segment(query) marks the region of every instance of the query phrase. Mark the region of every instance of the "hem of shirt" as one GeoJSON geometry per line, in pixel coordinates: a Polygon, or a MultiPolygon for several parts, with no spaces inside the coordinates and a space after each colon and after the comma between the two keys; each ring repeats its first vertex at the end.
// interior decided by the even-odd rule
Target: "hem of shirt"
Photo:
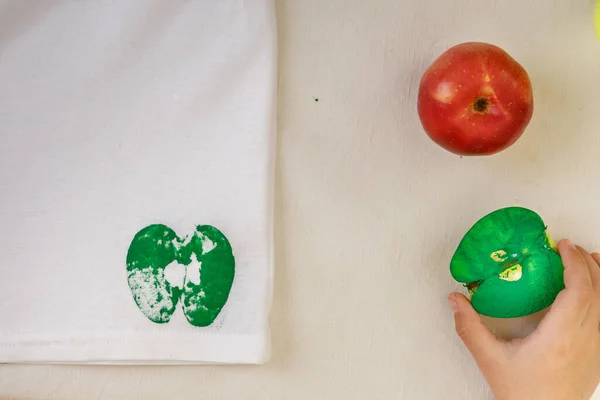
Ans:
{"type": "Polygon", "coordinates": [[[77,364],[122,365],[235,364],[264,364],[270,360],[270,334],[216,334],[208,333],[192,335],[184,333],[163,332],[165,333],[142,334],[128,333],[132,337],[115,337],[114,333],[104,335],[95,333],[93,338],[78,338],[73,335],[48,339],[24,338],[18,334],[0,335],[0,363],[43,364],[77,364]]]}

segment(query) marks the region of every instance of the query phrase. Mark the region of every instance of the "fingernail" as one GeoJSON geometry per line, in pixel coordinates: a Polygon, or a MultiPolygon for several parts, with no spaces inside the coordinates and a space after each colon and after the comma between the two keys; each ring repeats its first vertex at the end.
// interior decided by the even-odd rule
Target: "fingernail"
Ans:
{"type": "Polygon", "coordinates": [[[571,249],[576,250],[576,248],[574,244],[569,240],[567,240],[569,239],[565,240],[566,245],[571,248],[571,249]]]}
{"type": "Polygon", "coordinates": [[[451,308],[454,314],[455,313],[458,311],[458,303],[452,294],[448,298],[450,305],[451,308]]]}

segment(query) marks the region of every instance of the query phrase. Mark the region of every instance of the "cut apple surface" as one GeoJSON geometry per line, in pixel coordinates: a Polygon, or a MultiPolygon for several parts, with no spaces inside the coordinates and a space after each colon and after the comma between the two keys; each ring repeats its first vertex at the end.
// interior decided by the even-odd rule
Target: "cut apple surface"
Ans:
{"type": "Polygon", "coordinates": [[[473,307],[482,315],[499,318],[509,318],[525,316],[542,310],[551,305],[558,294],[564,287],[562,261],[542,219],[536,212],[520,207],[510,207],[495,211],[479,220],[467,233],[461,241],[450,263],[450,270],[454,279],[465,284],[469,291],[473,307]]]}

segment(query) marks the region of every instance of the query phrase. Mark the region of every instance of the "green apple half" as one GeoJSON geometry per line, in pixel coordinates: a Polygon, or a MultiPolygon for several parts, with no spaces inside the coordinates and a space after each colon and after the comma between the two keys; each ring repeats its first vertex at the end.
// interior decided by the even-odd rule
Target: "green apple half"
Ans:
{"type": "Polygon", "coordinates": [[[564,268],[556,246],[548,234],[546,225],[538,214],[528,209],[517,207],[509,207],[492,212],[481,219],[470,229],[461,241],[450,263],[450,271],[455,280],[465,284],[469,291],[474,309],[482,315],[498,318],[512,318],[526,316],[542,310],[550,306],[564,286],[563,273],[564,268]]]}

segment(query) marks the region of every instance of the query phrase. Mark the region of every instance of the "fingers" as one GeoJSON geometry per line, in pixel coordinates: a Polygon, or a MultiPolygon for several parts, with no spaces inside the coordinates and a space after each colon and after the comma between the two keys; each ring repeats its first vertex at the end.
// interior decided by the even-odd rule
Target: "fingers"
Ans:
{"type": "Polygon", "coordinates": [[[454,312],[455,324],[456,332],[472,355],[484,373],[488,369],[495,363],[501,360],[502,353],[506,351],[506,347],[503,341],[495,336],[483,322],[480,316],[473,308],[470,302],[464,295],[458,293],[454,293],[449,296],[449,300],[454,312]]]}
{"type": "Polygon", "coordinates": [[[583,254],[568,240],[564,240],[559,243],[559,250],[565,269],[564,276],[565,286],[568,290],[572,289],[573,293],[578,292],[585,292],[591,290],[592,286],[592,280],[587,262],[583,254]]]}
{"type": "Polygon", "coordinates": [[[590,254],[583,248],[579,246],[575,246],[581,254],[585,260],[589,270],[590,276],[592,282],[592,286],[595,288],[598,293],[600,293],[600,268],[598,264],[590,254]]]}
{"type": "Polygon", "coordinates": [[[583,325],[593,329],[597,330],[600,322],[600,266],[588,251],[578,245],[576,247],[586,261],[589,270],[593,288],[593,295],[590,300],[590,304],[588,314],[585,319],[583,325]]]}
{"type": "Polygon", "coordinates": [[[592,257],[598,265],[600,268],[600,253],[594,253],[593,252],[592,257]]]}
{"type": "Polygon", "coordinates": [[[564,240],[559,243],[558,247],[564,266],[564,277],[565,289],[559,293],[552,306],[549,312],[541,322],[540,328],[545,330],[549,329],[555,332],[563,332],[568,334],[573,330],[579,329],[587,315],[592,301],[594,297],[594,292],[592,279],[586,258],[569,240],[564,240]]]}

